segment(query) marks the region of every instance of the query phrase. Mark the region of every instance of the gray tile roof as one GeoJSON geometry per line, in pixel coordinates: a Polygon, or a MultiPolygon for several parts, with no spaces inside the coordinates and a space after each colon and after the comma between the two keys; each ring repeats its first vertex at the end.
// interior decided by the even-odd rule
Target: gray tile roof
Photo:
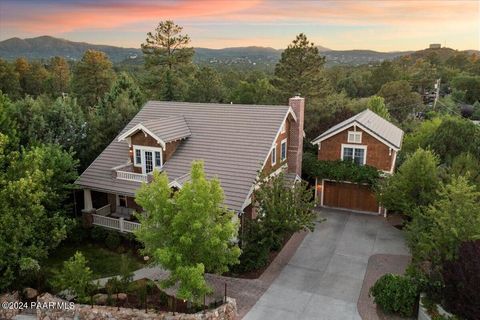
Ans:
{"type": "Polygon", "coordinates": [[[370,110],[367,109],[354,116],[332,127],[324,132],[312,141],[315,143],[319,140],[337,131],[348,128],[350,126],[355,122],[356,122],[365,127],[389,143],[400,150],[402,142],[404,132],[393,124],[370,110]]]}
{"type": "MultiPolygon", "coordinates": [[[[245,200],[269,152],[280,127],[289,110],[289,106],[268,106],[190,103],[149,101],[123,130],[119,135],[123,134],[141,122],[145,124],[156,119],[182,116],[192,134],[182,141],[170,160],[164,164],[164,170],[168,175],[170,181],[177,180],[183,182],[188,179],[188,175],[192,161],[197,160],[204,160],[207,177],[218,176],[225,193],[225,204],[231,209],[240,211],[245,200]]],[[[115,139],[82,174],[75,183],[81,186],[103,191],[131,195],[139,188],[140,183],[112,178],[111,168],[127,162],[129,158],[129,148],[127,142],[115,139]]]]}
{"type": "Polygon", "coordinates": [[[180,116],[165,117],[161,118],[144,121],[141,122],[145,127],[160,138],[166,143],[177,140],[185,138],[191,135],[190,130],[184,118],[181,114],[180,116]]]}

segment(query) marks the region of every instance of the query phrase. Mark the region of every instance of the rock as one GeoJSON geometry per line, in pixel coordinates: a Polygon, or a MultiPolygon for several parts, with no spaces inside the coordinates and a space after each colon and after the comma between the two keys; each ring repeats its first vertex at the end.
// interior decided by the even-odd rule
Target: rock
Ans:
{"type": "Polygon", "coordinates": [[[93,296],[93,300],[95,304],[102,304],[102,305],[106,304],[106,303],[108,299],[108,296],[109,295],[100,293],[93,296]]]}
{"type": "Polygon", "coordinates": [[[38,295],[38,291],[35,289],[28,287],[23,290],[23,293],[27,299],[33,299],[37,297],[38,295]]]}
{"type": "Polygon", "coordinates": [[[125,301],[127,298],[127,294],[125,293],[118,293],[118,295],[116,295],[116,298],[119,299],[117,300],[122,302],[125,301]]]}

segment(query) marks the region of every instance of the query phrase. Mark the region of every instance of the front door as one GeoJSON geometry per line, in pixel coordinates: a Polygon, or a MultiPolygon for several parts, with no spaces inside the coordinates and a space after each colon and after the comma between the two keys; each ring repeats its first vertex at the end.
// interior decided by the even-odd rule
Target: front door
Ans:
{"type": "Polygon", "coordinates": [[[145,151],[145,157],[144,172],[147,174],[153,171],[153,155],[152,151],[145,151]]]}

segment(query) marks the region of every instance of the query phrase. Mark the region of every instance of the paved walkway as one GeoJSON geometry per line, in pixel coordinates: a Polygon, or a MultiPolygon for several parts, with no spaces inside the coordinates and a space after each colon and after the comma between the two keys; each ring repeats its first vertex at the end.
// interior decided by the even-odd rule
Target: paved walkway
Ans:
{"type": "Polygon", "coordinates": [[[408,255],[408,250],[405,245],[402,233],[390,225],[381,217],[324,209],[318,214],[327,219],[324,223],[317,224],[315,232],[308,234],[293,257],[244,319],[249,320],[274,320],[278,319],[313,320],[361,319],[357,309],[357,303],[365,274],[369,257],[374,254],[382,253],[389,254],[408,255]]]}
{"type": "MultiPolygon", "coordinates": [[[[207,298],[207,303],[217,300],[222,300],[225,290],[225,284],[227,284],[227,296],[234,298],[236,301],[238,314],[240,319],[251,309],[278,276],[291,258],[295,253],[307,234],[307,232],[300,232],[293,235],[274,260],[258,279],[247,279],[227,277],[211,274],[206,274],[206,280],[213,289],[213,295],[207,298]]],[[[168,275],[166,271],[157,267],[152,268],[143,268],[134,272],[133,280],[146,279],[156,280],[165,279],[168,275]]],[[[112,277],[108,277],[97,280],[102,286],[112,277]]],[[[170,288],[165,290],[170,295],[175,294],[175,289],[170,288]]]]}

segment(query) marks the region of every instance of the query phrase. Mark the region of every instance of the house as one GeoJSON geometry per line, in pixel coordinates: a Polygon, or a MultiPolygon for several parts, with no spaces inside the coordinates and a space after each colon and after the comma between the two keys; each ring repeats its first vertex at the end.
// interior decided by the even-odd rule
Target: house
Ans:
{"type": "Polygon", "coordinates": [[[304,98],[294,97],[289,100],[289,105],[277,106],[193,103],[148,101],[131,121],[81,175],[75,183],[84,190],[84,217],[93,224],[123,231],[130,232],[139,226],[132,215],[134,211],[141,212],[142,208],[135,202],[135,193],[142,184],[151,182],[153,169],[168,173],[171,188],[180,189],[189,179],[191,164],[194,160],[203,160],[207,178],[218,177],[225,194],[225,205],[236,212],[241,219],[257,217],[251,202],[255,182],[259,173],[272,174],[285,171],[287,177],[293,180],[301,175],[303,144],[304,98]]]}
{"type": "MultiPolygon", "coordinates": [[[[375,167],[383,174],[389,175],[394,172],[396,157],[402,145],[403,131],[391,123],[370,110],[366,110],[330,128],[311,142],[318,147],[318,159],[328,161],[337,160],[352,161],[360,165],[367,165],[375,167]]],[[[316,180],[316,194],[321,206],[368,212],[382,213],[383,209],[379,205],[374,193],[368,186],[351,183],[347,181],[339,182],[324,179],[320,181],[316,180]]]]}

